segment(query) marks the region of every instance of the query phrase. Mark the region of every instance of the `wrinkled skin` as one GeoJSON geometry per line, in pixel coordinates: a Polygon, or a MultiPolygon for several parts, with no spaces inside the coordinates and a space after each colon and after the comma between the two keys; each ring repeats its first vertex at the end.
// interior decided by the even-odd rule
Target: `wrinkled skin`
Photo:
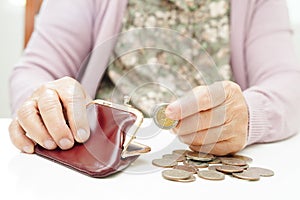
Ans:
{"type": "Polygon", "coordinates": [[[214,154],[217,155],[225,155],[235,153],[241,150],[246,146],[248,131],[248,108],[240,87],[236,84],[230,81],[225,81],[221,82],[217,82],[208,86],[199,86],[193,89],[192,91],[182,98],[172,103],[167,107],[166,112],[167,117],[175,120],[179,120],[179,124],[173,130],[174,133],[178,135],[179,139],[184,143],[190,146],[191,150],[214,154]]]}
{"type": "MultiPolygon", "coordinates": [[[[179,124],[172,130],[178,136],[182,142],[190,146],[191,150],[211,153],[217,155],[224,155],[238,152],[243,149],[246,145],[248,130],[248,108],[240,87],[235,83],[228,81],[223,81],[207,86],[199,86],[194,89],[184,97],[170,104],[166,110],[166,114],[170,119],[179,120],[179,124]]],[[[58,147],[64,150],[72,148],[75,141],[81,143],[87,141],[90,135],[90,131],[87,118],[86,110],[86,106],[91,100],[82,87],[77,81],[69,77],[65,77],[46,84],[37,89],[20,107],[17,112],[17,116],[11,123],[9,129],[10,137],[12,142],[17,148],[26,153],[33,153],[35,144],[39,144],[45,148],[51,150],[58,147]]]]}
{"type": "Polygon", "coordinates": [[[82,143],[89,139],[90,133],[86,111],[86,104],[92,99],[87,96],[81,85],[75,80],[69,77],[65,77],[46,84],[38,88],[20,107],[17,112],[17,117],[10,123],[9,130],[11,140],[14,145],[23,152],[30,153],[34,153],[34,145],[37,143],[47,149],[51,150],[59,147],[64,150],[72,148],[75,141],[82,143]]]}

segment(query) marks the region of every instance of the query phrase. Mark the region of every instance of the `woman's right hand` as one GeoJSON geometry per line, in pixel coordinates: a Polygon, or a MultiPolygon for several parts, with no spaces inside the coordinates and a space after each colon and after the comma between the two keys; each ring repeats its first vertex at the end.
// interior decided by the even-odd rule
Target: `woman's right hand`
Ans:
{"type": "Polygon", "coordinates": [[[10,123],[9,130],[11,140],[14,145],[23,152],[30,153],[34,153],[34,147],[36,143],[45,148],[51,150],[59,147],[64,150],[72,148],[75,141],[81,143],[87,141],[90,135],[90,131],[87,118],[86,107],[87,103],[91,101],[91,99],[85,92],[82,86],[75,80],[69,77],[66,77],[50,82],[37,89],[20,107],[17,112],[17,117],[10,123]]]}

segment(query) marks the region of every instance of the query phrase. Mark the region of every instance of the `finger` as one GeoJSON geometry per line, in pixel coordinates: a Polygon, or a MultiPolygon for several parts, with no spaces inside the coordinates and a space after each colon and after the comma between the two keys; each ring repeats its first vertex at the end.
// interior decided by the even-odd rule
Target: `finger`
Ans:
{"type": "Polygon", "coordinates": [[[217,127],[216,127],[204,130],[194,133],[186,135],[183,135],[179,136],[179,139],[184,143],[189,145],[198,146],[210,144],[215,144],[221,141],[229,140],[230,139],[233,137],[235,137],[228,132],[226,126],[219,126],[217,127]]]}
{"type": "Polygon", "coordinates": [[[219,156],[223,156],[229,154],[236,153],[242,149],[231,141],[229,140],[225,140],[227,141],[221,141],[217,143],[213,144],[209,144],[201,146],[190,146],[190,148],[194,151],[213,154],[219,156]]]}
{"type": "Polygon", "coordinates": [[[74,144],[74,140],[71,131],[67,125],[63,113],[62,105],[61,104],[57,92],[51,89],[45,89],[40,93],[40,97],[38,100],[38,108],[40,112],[41,116],[48,131],[52,137],[53,139],[60,148],[65,150],[71,148],[74,144]]]}
{"type": "Polygon", "coordinates": [[[89,101],[89,100],[84,93],[80,85],[76,83],[74,83],[74,87],[69,87],[71,88],[67,91],[62,91],[63,95],[61,95],[61,99],[64,106],[64,109],[66,109],[66,113],[70,128],[71,128],[73,136],[77,142],[81,142],[82,143],[88,140],[90,133],[89,125],[87,115],[86,106],[86,102],[89,101]]]}
{"type": "Polygon", "coordinates": [[[28,153],[30,154],[34,152],[34,142],[31,141],[25,134],[26,134],[25,132],[20,125],[17,120],[13,120],[10,125],[9,128],[9,132],[10,138],[12,142],[17,148],[23,152],[28,153]]]}
{"type": "Polygon", "coordinates": [[[205,111],[200,112],[182,119],[173,131],[177,134],[180,135],[185,135],[193,133],[199,131],[223,125],[226,121],[226,107],[225,105],[221,105],[212,109],[205,111]]]}
{"type": "Polygon", "coordinates": [[[41,119],[37,108],[37,104],[36,101],[32,100],[28,100],[22,105],[17,114],[19,123],[25,131],[28,137],[29,137],[34,141],[38,143],[41,146],[47,149],[54,149],[57,147],[51,136],[49,134],[41,119]]]}
{"type": "Polygon", "coordinates": [[[225,93],[224,89],[223,84],[222,82],[217,82],[213,84],[208,86],[199,86],[195,88],[185,96],[182,98],[172,103],[167,107],[166,112],[167,117],[168,117],[175,120],[179,120],[196,113],[202,111],[210,109],[215,107],[219,105],[225,101],[225,93]]]}

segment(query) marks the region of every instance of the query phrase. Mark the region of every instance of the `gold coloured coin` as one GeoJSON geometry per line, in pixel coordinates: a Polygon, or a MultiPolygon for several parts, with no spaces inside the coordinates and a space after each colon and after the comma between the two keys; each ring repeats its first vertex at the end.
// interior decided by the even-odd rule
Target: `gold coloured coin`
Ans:
{"type": "Polygon", "coordinates": [[[217,171],[211,170],[200,170],[202,171],[198,171],[197,173],[199,177],[207,180],[223,180],[225,179],[225,175],[224,174],[217,171]]]}
{"type": "Polygon", "coordinates": [[[170,104],[165,103],[157,105],[155,108],[154,108],[152,116],[155,123],[159,128],[168,130],[176,127],[178,123],[178,120],[173,120],[166,117],[165,111],[167,107],[170,104]]]}

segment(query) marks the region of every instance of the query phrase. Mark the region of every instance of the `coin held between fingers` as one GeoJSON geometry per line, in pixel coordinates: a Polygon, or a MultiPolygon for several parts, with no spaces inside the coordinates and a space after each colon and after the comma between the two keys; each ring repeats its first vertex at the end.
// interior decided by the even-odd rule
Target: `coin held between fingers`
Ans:
{"type": "Polygon", "coordinates": [[[166,109],[169,104],[167,103],[164,103],[157,105],[153,110],[152,116],[155,123],[159,128],[168,130],[176,127],[178,123],[178,120],[173,120],[167,117],[165,113],[166,109]]]}

